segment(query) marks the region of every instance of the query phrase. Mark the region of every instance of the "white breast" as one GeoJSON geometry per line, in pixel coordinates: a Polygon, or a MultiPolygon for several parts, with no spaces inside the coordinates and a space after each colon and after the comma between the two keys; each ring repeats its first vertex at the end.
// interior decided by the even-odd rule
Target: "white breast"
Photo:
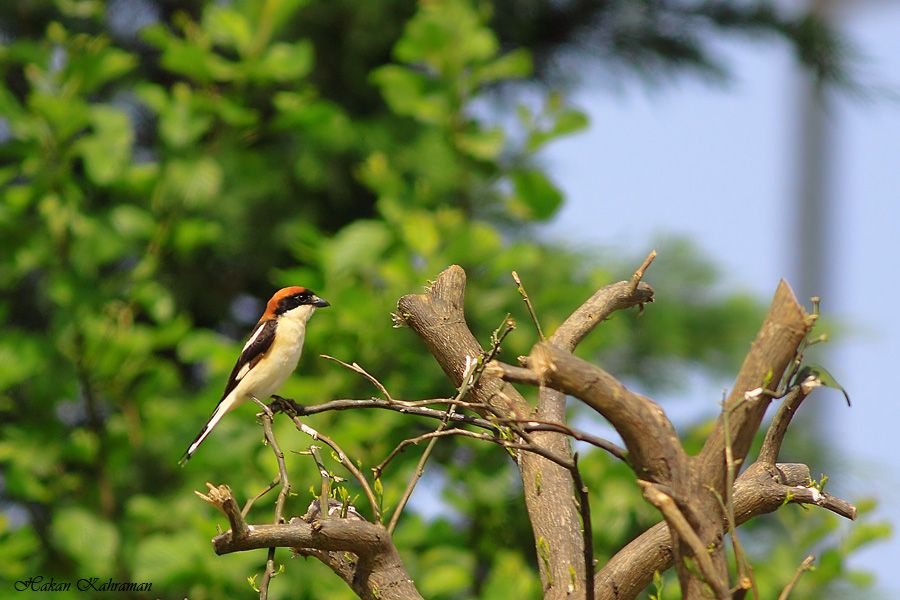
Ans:
{"type": "Polygon", "coordinates": [[[261,401],[265,401],[280,388],[297,366],[302,351],[308,315],[284,315],[278,322],[275,339],[264,358],[247,373],[235,390],[240,402],[254,396],[261,401]]]}

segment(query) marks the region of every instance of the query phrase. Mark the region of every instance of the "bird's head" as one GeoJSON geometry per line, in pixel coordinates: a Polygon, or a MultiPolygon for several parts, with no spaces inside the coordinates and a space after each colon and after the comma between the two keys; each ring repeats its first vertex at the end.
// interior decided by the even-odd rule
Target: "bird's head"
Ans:
{"type": "Polygon", "coordinates": [[[293,286],[279,289],[267,303],[266,311],[264,317],[273,318],[295,318],[308,319],[316,308],[322,308],[330,306],[329,302],[318,296],[311,290],[301,286],[293,286]]]}

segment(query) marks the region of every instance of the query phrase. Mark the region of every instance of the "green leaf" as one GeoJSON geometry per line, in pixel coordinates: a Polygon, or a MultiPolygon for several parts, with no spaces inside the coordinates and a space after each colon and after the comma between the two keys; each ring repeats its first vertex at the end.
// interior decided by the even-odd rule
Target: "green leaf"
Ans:
{"type": "Polygon", "coordinates": [[[170,100],[160,114],[159,133],[164,142],[175,148],[184,148],[196,142],[212,126],[213,118],[200,110],[195,99],[193,90],[185,84],[176,84],[173,88],[170,100]]]}
{"type": "Polygon", "coordinates": [[[290,92],[282,92],[275,95],[273,102],[280,113],[277,119],[278,126],[290,129],[302,129],[304,136],[317,144],[309,148],[323,158],[328,158],[322,155],[321,149],[346,149],[359,140],[359,133],[341,106],[328,100],[314,99],[307,95],[290,92]]]}
{"type": "Polygon", "coordinates": [[[426,63],[446,78],[454,77],[466,66],[486,61],[496,54],[499,45],[493,32],[484,25],[484,14],[477,12],[468,0],[445,0],[436,2],[422,3],[418,12],[408,23],[403,35],[394,47],[394,54],[398,60],[408,63],[426,63]]]}
{"type": "Polygon", "coordinates": [[[312,68],[314,60],[312,43],[305,41],[294,43],[276,43],[266,52],[259,65],[258,79],[263,75],[276,81],[291,81],[298,80],[306,76],[312,68]]]}
{"type": "Polygon", "coordinates": [[[138,302],[157,323],[161,323],[171,320],[174,316],[176,308],[174,298],[167,288],[155,281],[146,281],[136,286],[132,293],[132,297],[138,302]]]}
{"type": "Polygon", "coordinates": [[[5,85],[0,88],[0,114],[3,114],[5,118],[9,123],[11,128],[17,122],[26,117],[26,113],[16,97],[5,85]]]}
{"type": "Polygon", "coordinates": [[[104,11],[104,2],[101,0],[56,0],[56,5],[62,14],[72,18],[81,19],[98,19],[103,17],[104,11]]]}
{"type": "Polygon", "coordinates": [[[554,137],[559,137],[571,134],[586,129],[589,124],[589,120],[586,114],[576,109],[568,109],[559,114],[553,129],[554,137]]]}
{"type": "Polygon", "coordinates": [[[134,553],[133,576],[136,581],[149,581],[164,588],[167,583],[182,576],[196,576],[195,565],[204,559],[204,552],[208,552],[208,540],[204,540],[193,531],[188,530],[177,534],[153,534],[140,539],[134,553]]]}
{"type": "Polygon", "coordinates": [[[166,108],[169,102],[168,96],[166,90],[163,86],[145,82],[135,85],[135,91],[136,95],[143,103],[157,114],[161,114],[166,108]]]}
{"type": "Polygon", "coordinates": [[[513,210],[522,217],[537,220],[546,220],[553,216],[562,204],[563,200],[562,194],[542,172],[535,170],[518,170],[511,175],[514,191],[513,210]]]}
{"type": "Polygon", "coordinates": [[[213,157],[207,156],[197,158],[172,160],[167,166],[164,173],[164,179],[167,190],[173,198],[184,203],[187,207],[198,208],[209,205],[219,194],[224,176],[222,169],[213,157]]]}
{"type": "Polygon", "coordinates": [[[881,522],[877,523],[859,523],[854,525],[850,530],[844,544],[845,549],[849,553],[861,547],[881,540],[885,540],[890,538],[892,534],[892,525],[888,522],[881,522]]]}
{"type": "Polygon", "coordinates": [[[421,574],[417,582],[420,586],[419,590],[425,598],[447,597],[460,594],[468,590],[471,584],[473,555],[456,548],[438,546],[427,551],[420,556],[421,574]]]}
{"type": "Polygon", "coordinates": [[[6,581],[17,581],[31,575],[30,570],[34,564],[34,557],[40,555],[41,549],[41,543],[37,534],[32,527],[20,527],[14,530],[10,530],[6,515],[0,515],[0,578],[6,581]]]}
{"type": "Polygon", "coordinates": [[[259,112],[251,107],[243,105],[236,99],[232,99],[225,95],[218,95],[209,99],[209,107],[225,124],[237,127],[246,127],[254,125],[259,121],[259,112]]]}
{"type": "Polygon", "coordinates": [[[485,131],[479,130],[476,131],[458,134],[456,137],[456,143],[460,150],[469,155],[477,159],[487,161],[495,160],[503,149],[505,139],[504,132],[498,128],[485,131]]]}
{"type": "Polygon", "coordinates": [[[6,390],[21,382],[26,381],[40,372],[41,357],[46,351],[38,338],[22,334],[17,331],[7,331],[0,343],[0,390],[6,390]]]}
{"type": "Polygon", "coordinates": [[[103,105],[97,105],[91,108],[90,118],[94,133],[81,139],[78,146],[79,152],[84,160],[88,176],[98,185],[108,185],[117,179],[131,160],[131,149],[134,137],[128,117],[119,110],[103,105]]]}
{"type": "Polygon", "coordinates": [[[403,237],[407,245],[416,252],[425,257],[430,257],[437,249],[440,242],[440,233],[435,223],[434,217],[429,213],[422,211],[417,211],[407,215],[403,222],[403,237]]]}
{"type": "Polygon", "coordinates": [[[71,433],[68,440],[67,457],[72,460],[81,464],[88,465],[93,464],[96,459],[99,448],[99,441],[97,435],[93,432],[83,428],[79,428],[71,433]]]}
{"type": "Polygon", "coordinates": [[[49,123],[53,130],[54,137],[59,140],[66,140],[71,136],[80,131],[91,123],[91,113],[87,104],[79,99],[67,98],[35,91],[29,96],[28,104],[32,111],[45,118],[49,123]]]}
{"type": "Polygon", "coordinates": [[[540,590],[540,582],[534,571],[527,565],[520,554],[506,550],[496,554],[487,579],[482,590],[481,597],[496,600],[523,600],[532,599],[536,600],[541,597],[540,590]]]}
{"type": "Polygon", "coordinates": [[[110,223],[116,231],[126,237],[131,238],[145,239],[149,237],[155,228],[155,220],[150,212],[136,206],[126,204],[122,204],[113,208],[110,212],[110,223]]]}
{"type": "Polygon", "coordinates": [[[215,356],[224,352],[227,347],[227,340],[215,333],[207,330],[200,329],[196,329],[182,339],[177,347],[177,354],[180,359],[189,363],[195,363],[209,361],[211,356],[215,356]]]}
{"type": "Polygon", "coordinates": [[[118,551],[119,533],[113,524],[104,520],[91,511],[78,507],[59,508],[54,517],[52,524],[52,537],[57,546],[78,563],[85,572],[92,575],[109,573],[118,551]]]}
{"type": "MultiPolygon", "coordinates": [[[[67,70],[73,74],[69,78],[78,82],[80,91],[86,94],[94,93],[103,86],[119,78],[133,70],[139,64],[136,56],[118,48],[106,47],[96,51],[89,47],[73,49],[70,63],[67,70]]],[[[98,40],[107,43],[103,38],[94,38],[93,43],[96,44],[98,40]]]]}
{"type": "Polygon", "coordinates": [[[245,56],[249,53],[253,43],[253,29],[246,16],[228,6],[212,4],[204,12],[202,22],[203,29],[217,45],[236,50],[240,55],[245,56]]]}
{"type": "Polygon", "coordinates": [[[398,114],[413,117],[424,123],[437,124],[446,123],[450,117],[450,102],[445,94],[423,75],[405,67],[394,65],[386,65],[372,72],[370,78],[380,89],[383,97],[391,109],[398,114]]]}
{"type": "Polygon", "coordinates": [[[530,53],[527,49],[521,48],[507,53],[483,65],[474,68],[472,74],[473,79],[476,84],[485,84],[503,80],[518,79],[527,77],[532,73],[533,67],[530,53]]]}
{"type": "Polygon", "coordinates": [[[564,103],[562,95],[558,93],[551,93],[546,102],[541,112],[536,118],[524,109],[519,112],[520,119],[530,131],[526,143],[526,149],[530,152],[535,152],[544,145],[561,137],[575,133],[584,129],[589,125],[589,120],[586,114],[576,109],[567,107],[564,103]]]}
{"type": "Polygon", "coordinates": [[[329,241],[325,244],[323,258],[327,272],[333,277],[342,277],[361,272],[377,264],[380,260],[381,256],[390,244],[392,236],[386,225],[382,222],[369,220],[359,220],[345,227],[329,241]]]}
{"type": "Polygon", "coordinates": [[[282,26],[289,21],[290,18],[297,13],[298,9],[308,4],[310,0],[271,0],[266,6],[267,16],[270,20],[273,32],[278,30],[282,26]]]}
{"type": "Polygon", "coordinates": [[[801,385],[811,377],[815,379],[815,383],[819,385],[836,389],[841,391],[845,398],[848,406],[851,406],[851,401],[847,392],[838,382],[830,372],[820,365],[814,364],[807,364],[800,369],[791,384],[792,386],[801,385]]]}
{"type": "Polygon", "coordinates": [[[237,66],[202,45],[180,39],[172,35],[164,25],[153,25],[142,29],[141,36],[144,40],[162,50],[161,64],[165,69],[185,76],[201,83],[209,83],[215,81],[229,81],[235,79],[239,73],[237,66]]]}
{"type": "Polygon", "coordinates": [[[173,249],[183,256],[188,257],[200,247],[214,244],[222,239],[223,229],[221,223],[204,218],[182,218],[174,225],[173,236],[173,249]]]}

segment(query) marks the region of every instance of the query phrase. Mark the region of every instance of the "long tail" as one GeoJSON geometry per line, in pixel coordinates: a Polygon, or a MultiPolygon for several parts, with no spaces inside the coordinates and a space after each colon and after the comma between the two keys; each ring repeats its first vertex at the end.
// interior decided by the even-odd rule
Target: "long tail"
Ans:
{"type": "Polygon", "coordinates": [[[225,414],[238,404],[237,398],[233,390],[229,395],[222,399],[204,426],[179,461],[179,465],[184,466],[193,455],[199,446],[212,431],[225,414]]]}

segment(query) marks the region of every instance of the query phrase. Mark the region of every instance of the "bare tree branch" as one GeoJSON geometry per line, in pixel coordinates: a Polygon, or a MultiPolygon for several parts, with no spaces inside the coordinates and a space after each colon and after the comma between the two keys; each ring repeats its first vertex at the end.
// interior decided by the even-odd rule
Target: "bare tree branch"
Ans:
{"type": "MultiPolygon", "coordinates": [[[[789,503],[814,504],[852,520],[857,510],[851,503],[826,493],[811,478],[806,464],[774,464],[791,419],[816,382],[796,376],[815,316],[807,315],[782,281],[711,435],[698,456],[688,456],[664,410],[652,400],[629,390],[611,374],[571,354],[580,340],[615,310],[652,302],[654,291],[640,280],[656,255],[653,251],[629,279],[599,289],[548,338],[537,343],[519,368],[494,361],[504,335],[515,325],[507,318],[494,334],[486,353],[469,330],[462,310],[466,275],[457,265],[444,270],[426,293],[401,297],[395,319],[412,327],[458,389],[455,398],[408,401],[394,399],[380,381],[357,364],[326,357],[367,378],[385,399],[336,400],[307,408],[279,397],[260,416],[267,440],[278,462],[279,476],[240,511],[228,487],[208,485],[209,493],[199,495],[227,515],[232,530],[213,539],[217,554],[261,548],[270,549],[259,597],[265,598],[274,572],[275,547],[286,547],[324,562],[366,600],[420,598],[391,541],[391,534],[438,438],[458,435],[508,448],[519,469],[538,554],[545,599],[585,600],[634,598],[648,585],[654,573],[676,565],[684,599],[695,600],[711,593],[717,598],[742,598],[753,585],[751,568],[744,558],[735,530],[744,521],[789,503]],[[379,502],[366,477],[332,439],[302,422],[299,416],[353,408],[378,408],[440,420],[436,430],[402,441],[374,470],[376,480],[389,463],[408,446],[429,441],[386,528],[382,526],[379,502]],[[632,541],[594,575],[590,503],[571,445],[573,439],[586,441],[627,462],[634,471],[646,499],[659,510],[665,520],[632,541]],[[329,498],[331,476],[311,446],[322,476],[322,492],[303,518],[284,523],[283,506],[291,488],[284,459],[272,430],[272,412],[288,413],[298,430],[329,446],[363,489],[377,523],[367,522],[353,507],[329,498]],[[568,426],[565,412],[566,394],[574,396],[606,418],[621,436],[626,448],[568,426]],[[253,502],[282,483],[272,525],[248,525],[245,518],[253,502]],[[739,474],[772,397],[783,397],[782,404],[768,429],[758,460],[739,474]],[[731,588],[722,535],[730,530],[738,559],[738,585],[731,588]],[[529,384],[539,388],[537,407],[530,406],[511,383],[529,384]]],[[[514,277],[539,332],[538,317],[518,277],[514,277]]],[[[788,595],[804,565],[781,595],[788,595]]]]}
{"type": "MultiPolygon", "coordinates": [[[[628,458],[627,451],[609,440],[593,435],[561,423],[550,421],[532,419],[527,421],[516,421],[524,430],[529,432],[548,431],[562,434],[575,440],[582,441],[601,449],[623,462],[628,463],[628,458]]],[[[506,422],[510,420],[498,419],[499,422],[506,422]]]]}
{"type": "MultiPolygon", "coordinates": [[[[732,444],[735,462],[741,463],[745,458],[771,399],[771,394],[761,393],[765,390],[773,391],[814,323],[799,304],[787,283],[782,280],[777,289],[769,311],[744,361],[732,390],[724,404],[724,410],[729,411],[732,444]]],[[[698,457],[701,467],[698,474],[708,485],[724,494],[726,470],[724,449],[725,441],[722,418],[720,418],[698,457]]]]}
{"type": "Polygon", "coordinates": [[[607,319],[613,312],[653,302],[654,292],[652,288],[641,280],[647,267],[656,255],[654,250],[635,272],[630,280],[615,283],[602,287],[572,313],[552,335],[550,341],[567,350],[573,351],[584,337],[589,333],[601,322],[607,319]]]}
{"type": "MultiPolygon", "coordinates": [[[[575,570],[577,582],[585,577],[582,562],[571,559],[583,553],[581,537],[572,534],[580,529],[580,515],[572,497],[574,482],[568,469],[555,467],[532,452],[523,452],[519,465],[536,544],[552,548],[550,559],[540,562],[541,576],[547,598],[571,598],[569,588],[562,583],[570,580],[571,570],[575,570]]],[[[403,296],[398,303],[397,317],[417,333],[456,386],[461,382],[465,356],[477,356],[482,351],[466,324],[463,309],[465,273],[459,266],[451,266],[440,274],[426,294],[403,296]]],[[[515,422],[526,422],[532,418],[564,423],[564,398],[549,389],[539,402],[537,413],[533,415],[532,410],[517,391],[494,374],[485,373],[473,391],[473,397],[485,406],[485,413],[490,412],[515,422]]],[[[616,294],[597,296],[588,301],[589,307],[570,318],[573,335],[584,335],[612,310],[649,301],[653,291],[643,285],[631,295],[640,299],[630,304],[618,300],[630,284],[624,281],[616,294]]],[[[555,433],[535,433],[533,441],[557,456],[572,457],[567,437],[555,433]]],[[[569,335],[565,330],[553,335],[559,339],[569,335]]]]}
{"type": "MultiPolygon", "coordinates": [[[[572,499],[573,482],[569,471],[565,469],[554,470],[538,456],[524,451],[518,463],[525,491],[526,506],[530,516],[536,547],[550,547],[552,551],[547,560],[538,562],[547,599],[568,598],[568,588],[565,584],[570,578],[570,568],[575,570],[577,579],[584,578],[582,561],[574,559],[582,554],[581,536],[573,535],[580,527],[579,514],[572,499]],[[535,489],[537,481],[542,481],[546,490],[553,490],[553,494],[536,494],[535,489]]],[[[483,351],[466,324],[463,306],[466,276],[459,266],[451,266],[440,274],[426,294],[402,296],[398,303],[397,315],[419,335],[455,386],[459,386],[465,366],[465,356],[479,356],[483,351]]],[[[561,421],[545,415],[533,415],[531,408],[514,387],[491,374],[485,372],[472,392],[472,398],[486,407],[482,413],[518,420],[527,420],[535,416],[561,421]]],[[[560,447],[555,446],[550,451],[570,453],[564,438],[560,447]]]]}
{"type": "Polygon", "coordinates": [[[774,464],[780,451],[783,440],[793,416],[807,395],[802,386],[797,386],[790,390],[782,400],[781,405],[775,415],[768,429],[757,460],[769,464],[774,464]]]}
{"type": "Polygon", "coordinates": [[[568,457],[555,455],[550,451],[534,444],[523,443],[492,436],[486,433],[477,432],[461,429],[441,429],[401,441],[380,464],[372,469],[377,473],[381,473],[393,459],[408,447],[430,439],[455,436],[471,438],[496,444],[505,448],[538,454],[548,460],[568,470],[575,465],[568,457]]]}
{"type": "Polygon", "coordinates": [[[786,586],[778,596],[778,600],[787,600],[790,594],[803,573],[812,569],[812,565],[815,559],[814,555],[808,555],[802,562],[796,571],[790,582],[786,586]]]}
{"type": "Polygon", "coordinates": [[[247,524],[232,494],[230,487],[226,485],[215,486],[211,483],[207,482],[208,493],[206,494],[196,491],[194,493],[203,500],[220,510],[229,519],[231,535],[235,543],[239,543],[248,536],[250,532],[250,528],[247,524]]]}
{"type": "Polygon", "coordinates": [[[340,463],[347,469],[360,485],[369,503],[376,521],[381,522],[381,513],[378,502],[370,485],[365,477],[337,443],[328,436],[303,423],[297,415],[292,404],[281,397],[278,397],[267,407],[274,412],[283,412],[289,416],[298,430],[316,440],[320,440],[334,451],[340,463]]]}
{"type": "Polygon", "coordinates": [[[536,376],[536,380],[565,393],[573,395],[605,417],[616,429],[622,437],[629,455],[629,462],[640,478],[659,483],[669,483],[684,476],[688,459],[681,446],[675,429],[659,405],[647,398],[630,391],[616,379],[601,369],[550,343],[539,343],[533,349],[529,357],[529,363],[536,376]]]}
{"type": "Polygon", "coordinates": [[[711,587],[717,599],[725,599],[731,596],[727,587],[723,585],[706,548],[671,496],[658,485],[651,482],[638,479],[638,483],[642,489],[644,497],[652,504],[658,508],[671,528],[676,530],[678,534],[692,549],[694,558],[706,583],[711,587]]]}
{"type": "MultiPolygon", "coordinates": [[[[363,600],[423,600],[406,571],[388,532],[382,525],[364,521],[354,509],[352,518],[328,518],[328,512],[317,511],[309,522],[295,517],[288,523],[277,523],[269,525],[247,525],[229,487],[225,485],[215,486],[208,483],[208,494],[196,494],[223,512],[229,520],[232,529],[213,538],[214,551],[219,555],[242,551],[268,548],[270,560],[275,547],[293,548],[298,553],[316,556],[343,578],[363,600]],[[356,554],[355,558],[348,557],[347,553],[356,554]]],[[[261,585],[261,595],[268,589],[261,585]]]]}
{"type": "MultiPolygon", "coordinates": [[[[598,600],[624,600],[634,598],[651,583],[654,572],[666,570],[673,565],[673,549],[671,537],[667,523],[661,522],[647,530],[617,553],[600,569],[595,578],[598,600]]],[[[802,504],[813,500],[813,492],[804,492],[811,483],[809,468],[802,464],[788,464],[768,465],[756,461],[736,479],[733,495],[736,524],[741,525],[753,517],[776,511],[787,502],[802,504]]],[[[821,500],[818,505],[853,520],[856,515],[855,507],[841,499],[831,498],[826,502],[821,500]]],[[[723,530],[727,525],[724,521],[720,524],[723,530]]]]}
{"type": "Polygon", "coordinates": [[[574,453],[573,458],[573,469],[571,469],[579,499],[578,503],[583,525],[582,529],[584,566],[585,572],[585,594],[586,600],[595,600],[595,572],[593,554],[593,537],[591,525],[591,512],[589,498],[589,491],[582,478],[578,466],[579,453],[574,453]]]}
{"type": "Polygon", "coordinates": [[[519,294],[521,295],[540,339],[545,340],[546,339],[535,311],[530,299],[516,271],[512,271],[512,277],[517,286],[519,294]]]}
{"type": "Polygon", "coordinates": [[[386,400],[390,402],[394,401],[391,395],[384,385],[375,377],[369,373],[358,364],[355,362],[351,363],[347,363],[329,355],[321,354],[320,357],[337,363],[344,367],[361,375],[376,387],[386,400]]]}
{"type": "Polygon", "coordinates": [[[310,548],[322,551],[352,552],[358,556],[354,578],[349,582],[360,597],[373,600],[419,600],[421,597],[405,570],[389,535],[383,526],[360,520],[332,518],[308,523],[295,517],[289,524],[252,526],[245,537],[235,540],[230,530],[214,538],[213,543],[216,553],[220,555],[241,551],[273,547],[310,548]]]}
{"type": "MultiPolygon", "coordinates": [[[[263,404],[264,412],[257,415],[261,420],[264,431],[265,439],[272,450],[277,462],[279,475],[278,480],[281,486],[275,507],[275,524],[281,524],[285,522],[283,512],[285,502],[291,490],[291,486],[286,467],[284,455],[279,446],[272,429],[272,412],[263,404]]],[[[267,600],[269,585],[275,574],[275,546],[269,548],[267,557],[266,566],[259,586],[260,594],[260,600],[267,600]]]]}

